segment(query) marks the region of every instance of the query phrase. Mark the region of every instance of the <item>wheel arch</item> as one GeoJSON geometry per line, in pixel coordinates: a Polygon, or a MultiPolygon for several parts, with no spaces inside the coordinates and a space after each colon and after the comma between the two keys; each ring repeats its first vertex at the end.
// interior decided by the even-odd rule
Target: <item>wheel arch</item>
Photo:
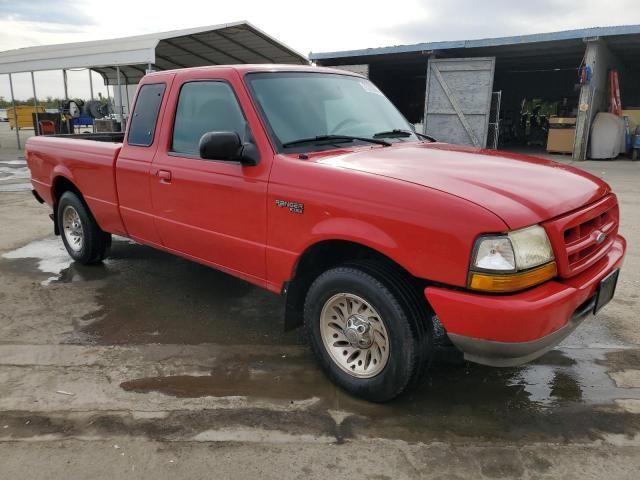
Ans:
{"type": "Polygon", "coordinates": [[[51,191],[53,202],[53,210],[54,232],[57,236],[60,234],[58,222],[58,203],[63,194],[68,191],[75,193],[85,205],[90,210],[80,190],[73,181],[64,175],[58,175],[53,178],[51,189],[51,191]]]}
{"type": "Polygon", "coordinates": [[[323,272],[329,269],[348,262],[367,261],[374,261],[394,270],[407,278],[418,288],[424,288],[429,282],[414,276],[400,264],[392,258],[377,249],[357,241],[336,238],[320,240],[308,246],[299,257],[294,266],[291,278],[285,285],[284,292],[286,296],[285,317],[285,330],[289,330],[302,325],[302,316],[306,292],[313,281],[323,272]]]}

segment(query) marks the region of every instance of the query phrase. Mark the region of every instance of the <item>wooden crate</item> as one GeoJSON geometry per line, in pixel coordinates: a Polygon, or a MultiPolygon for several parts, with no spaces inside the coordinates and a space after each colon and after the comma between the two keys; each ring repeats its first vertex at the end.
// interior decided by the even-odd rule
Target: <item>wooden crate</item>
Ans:
{"type": "MultiPolygon", "coordinates": [[[[15,109],[17,113],[17,126],[19,129],[26,128],[33,128],[32,113],[36,112],[36,108],[32,106],[21,105],[16,107],[15,109]]],[[[10,126],[12,130],[16,127],[16,116],[14,113],[14,109],[14,107],[7,108],[7,116],[9,120],[10,126]]],[[[45,110],[44,106],[38,106],[37,113],[44,113],[45,110]]]]}

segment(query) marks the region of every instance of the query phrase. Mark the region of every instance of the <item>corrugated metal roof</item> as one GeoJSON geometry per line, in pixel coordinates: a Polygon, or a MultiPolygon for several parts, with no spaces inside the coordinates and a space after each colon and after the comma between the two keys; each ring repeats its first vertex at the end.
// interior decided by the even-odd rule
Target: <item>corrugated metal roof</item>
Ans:
{"type": "Polygon", "coordinates": [[[627,25],[624,26],[598,27],[538,34],[470,40],[448,41],[423,43],[346,51],[310,53],[310,59],[314,61],[358,57],[365,57],[381,55],[400,54],[426,52],[438,50],[465,49],[513,46],[531,44],[572,40],[580,40],[584,38],[599,37],[608,37],[628,35],[640,35],[640,25],[627,25]]]}
{"type": "Polygon", "coordinates": [[[115,66],[120,66],[123,82],[137,83],[144,74],[149,63],[156,70],[223,64],[252,63],[271,63],[308,64],[306,57],[280,42],[246,21],[143,35],[116,39],[31,47],[0,52],[0,73],[11,73],[59,69],[90,68],[101,73],[110,84],[117,83],[115,66]]]}

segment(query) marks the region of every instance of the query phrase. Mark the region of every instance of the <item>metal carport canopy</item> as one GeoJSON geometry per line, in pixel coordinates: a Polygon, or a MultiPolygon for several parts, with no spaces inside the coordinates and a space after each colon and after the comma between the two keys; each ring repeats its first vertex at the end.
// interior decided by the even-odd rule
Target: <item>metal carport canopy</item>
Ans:
{"type": "MultiPolygon", "coordinates": [[[[310,59],[322,65],[333,64],[338,61],[350,62],[371,61],[376,57],[381,57],[395,55],[406,55],[436,52],[440,53],[455,52],[465,56],[478,51],[480,56],[493,55],[498,55],[503,52],[517,56],[524,52],[541,56],[553,55],[556,48],[567,48],[582,44],[584,39],[595,38],[614,39],[621,43],[637,42],[640,37],[640,25],[621,25],[623,26],[600,27],[554,32],[515,36],[470,40],[444,41],[393,46],[334,52],[315,52],[310,53],[310,59]]],[[[585,53],[583,47],[579,54],[585,53]]]]}
{"type": "Polygon", "coordinates": [[[149,66],[156,70],[224,64],[255,63],[278,63],[309,64],[306,57],[273,38],[246,21],[114,39],[32,47],[0,52],[0,74],[80,68],[90,68],[100,73],[111,86],[117,84],[116,66],[120,68],[123,83],[134,84],[140,80],[149,66]]]}

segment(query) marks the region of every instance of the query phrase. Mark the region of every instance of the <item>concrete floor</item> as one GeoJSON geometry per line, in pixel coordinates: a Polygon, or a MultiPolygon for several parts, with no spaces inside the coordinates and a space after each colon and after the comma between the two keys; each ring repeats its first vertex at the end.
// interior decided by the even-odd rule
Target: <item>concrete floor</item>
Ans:
{"type": "Polygon", "coordinates": [[[498,370],[474,365],[437,364],[419,389],[387,405],[374,405],[351,398],[327,381],[316,366],[299,332],[282,333],[282,303],[280,298],[208,268],[118,238],[111,257],[104,265],[89,268],[71,263],[59,239],[53,236],[47,208],[37,204],[29,194],[24,165],[5,154],[0,160],[0,478],[206,478],[260,479],[319,478],[599,478],[636,479],[640,466],[640,330],[638,326],[640,274],[640,162],[586,162],[579,165],[608,180],[619,195],[622,209],[622,232],[629,240],[629,251],[615,300],[596,317],[587,321],[559,347],[531,365],[498,370]]]}
{"type": "MultiPolygon", "coordinates": [[[[19,151],[17,141],[16,132],[10,128],[9,122],[0,122],[0,150],[12,150],[19,151]]],[[[20,130],[20,135],[21,147],[24,148],[25,141],[30,137],[35,133],[33,128],[24,128],[20,130]]]]}

